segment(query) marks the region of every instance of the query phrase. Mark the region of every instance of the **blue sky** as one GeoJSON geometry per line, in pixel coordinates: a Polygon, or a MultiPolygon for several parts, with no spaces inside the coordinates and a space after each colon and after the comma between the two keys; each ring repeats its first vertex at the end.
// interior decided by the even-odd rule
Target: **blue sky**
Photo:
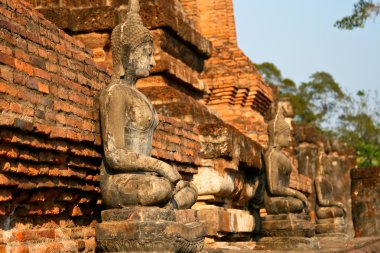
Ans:
{"type": "Polygon", "coordinates": [[[376,20],[372,19],[368,20],[364,29],[357,29],[350,31],[340,30],[332,26],[336,20],[352,13],[353,6],[358,0],[241,0],[233,0],[235,13],[239,46],[253,62],[258,63],[268,61],[273,63],[281,70],[283,77],[292,79],[298,84],[304,81],[308,81],[311,74],[317,71],[325,71],[331,74],[344,90],[353,93],[361,89],[375,91],[380,91],[380,15],[376,20]]]}

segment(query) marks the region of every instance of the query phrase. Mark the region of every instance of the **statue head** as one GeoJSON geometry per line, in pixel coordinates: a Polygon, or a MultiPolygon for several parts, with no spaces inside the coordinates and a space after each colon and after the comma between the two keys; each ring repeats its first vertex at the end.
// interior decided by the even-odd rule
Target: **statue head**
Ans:
{"type": "Polygon", "coordinates": [[[284,116],[282,108],[280,108],[274,119],[269,122],[268,127],[269,142],[270,146],[281,147],[286,147],[290,145],[291,130],[289,125],[286,121],[284,116]]]}
{"type": "Polygon", "coordinates": [[[138,78],[145,77],[149,75],[150,68],[156,64],[153,57],[154,48],[153,45],[153,38],[150,32],[143,24],[141,17],[139,13],[140,9],[139,0],[129,0],[126,18],[121,27],[121,41],[124,52],[122,57],[122,61],[125,72],[126,75],[138,78]]]}

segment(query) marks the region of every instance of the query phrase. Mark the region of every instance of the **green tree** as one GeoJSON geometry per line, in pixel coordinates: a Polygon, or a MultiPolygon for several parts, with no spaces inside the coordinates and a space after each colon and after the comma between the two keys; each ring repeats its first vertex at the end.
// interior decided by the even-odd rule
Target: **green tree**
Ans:
{"type": "Polygon", "coordinates": [[[375,17],[379,15],[380,13],[380,5],[379,3],[375,3],[374,4],[372,0],[359,0],[354,6],[353,14],[349,16],[344,17],[340,20],[336,21],[337,22],[333,25],[336,27],[340,29],[344,29],[351,30],[355,28],[363,28],[365,24],[366,21],[371,17],[375,17]]]}
{"type": "Polygon", "coordinates": [[[328,72],[317,72],[312,74],[309,82],[305,82],[300,85],[298,94],[292,100],[297,121],[316,125],[320,127],[324,124],[331,124],[330,119],[332,119],[334,114],[338,111],[340,103],[344,101],[346,97],[340,86],[328,72]]]}
{"type": "Polygon", "coordinates": [[[333,137],[337,137],[342,141],[347,143],[356,150],[357,154],[359,167],[363,167],[380,166],[380,109],[379,111],[380,100],[376,93],[367,93],[363,91],[359,91],[355,96],[345,94],[342,90],[340,86],[329,73],[323,72],[317,72],[311,75],[309,82],[303,82],[299,87],[290,79],[283,78],[280,70],[272,63],[265,62],[257,65],[258,70],[261,72],[266,82],[279,88],[280,97],[285,97],[289,99],[293,107],[295,115],[295,121],[314,125],[320,128],[325,136],[333,137]]]}
{"type": "Polygon", "coordinates": [[[350,144],[356,149],[359,167],[363,167],[380,166],[380,112],[378,108],[380,102],[376,92],[374,93],[366,93],[363,91],[359,91],[355,97],[351,95],[343,108],[341,116],[339,118],[337,135],[344,141],[350,144]]]}
{"type": "Polygon", "coordinates": [[[264,63],[258,64],[256,66],[259,71],[263,76],[266,83],[273,86],[277,86],[279,88],[280,96],[281,97],[287,97],[289,96],[297,93],[297,87],[294,81],[290,79],[286,78],[285,79],[283,78],[280,70],[273,63],[265,62],[264,63]]]}

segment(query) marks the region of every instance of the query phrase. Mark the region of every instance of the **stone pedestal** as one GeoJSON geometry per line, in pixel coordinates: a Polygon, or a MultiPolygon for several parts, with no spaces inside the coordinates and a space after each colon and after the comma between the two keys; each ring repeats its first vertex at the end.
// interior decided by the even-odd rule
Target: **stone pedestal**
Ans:
{"type": "Polygon", "coordinates": [[[342,217],[338,217],[340,218],[319,219],[317,220],[316,229],[316,234],[321,235],[325,234],[329,235],[329,234],[333,235],[338,234],[346,234],[347,228],[347,226],[344,218],[342,217]]]}
{"type": "Polygon", "coordinates": [[[292,250],[317,249],[319,248],[319,244],[315,237],[315,225],[307,220],[306,214],[282,214],[278,215],[268,215],[262,218],[264,220],[262,221],[263,235],[265,236],[258,241],[258,245],[262,246],[266,249],[273,250],[292,250]]]}
{"type": "Polygon", "coordinates": [[[200,252],[203,248],[205,232],[204,225],[196,220],[196,212],[193,210],[171,210],[154,207],[134,207],[132,208],[117,209],[107,210],[102,212],[102,223],[96,224],[96,230],[97,252],[119,253],[124,252],[153,252],[166,253],[187,252],[191,253],[200,252]]]}
{"type": "Polygon", "coordinates": [[[209,205],[197,206],[193,207],[198,210],[198,215],[199,219],[205,221],[207,237],[212,238],[223,238],[229,240],[249,240],[253,231],[255,227],[255,220],[253,216],[247,211],[236,209],[230,209],[209,205]]]}

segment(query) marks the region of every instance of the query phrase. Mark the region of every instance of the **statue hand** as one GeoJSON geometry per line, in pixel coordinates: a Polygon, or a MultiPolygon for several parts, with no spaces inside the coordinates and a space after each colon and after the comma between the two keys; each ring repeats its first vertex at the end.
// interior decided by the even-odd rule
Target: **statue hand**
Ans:
{"type": "Polygon", "coordinates": [[[336,205],[342,209],[345,215],[347,212],[347,211],[343,203],[339,202],[336,204],[336,205]]]}
{"type": "Polygon", "coordinates": [[[159,173],[164,177],[167,178],[169,181],[175,185],[178,181],[180,181],[182,177],[181,176],[178,172],[178,171],[168,164],[164,163],[162,163],[163,165],[161,168],[161,172],[163,173],[159,173]]]}
{"type": "Polygon", "coordinates": [[[298,196],[297,197],[302,201],[307,212],[310,210],[310,204],[307,198],[304,194],[300,193],[296,195],[298,196]]]}

